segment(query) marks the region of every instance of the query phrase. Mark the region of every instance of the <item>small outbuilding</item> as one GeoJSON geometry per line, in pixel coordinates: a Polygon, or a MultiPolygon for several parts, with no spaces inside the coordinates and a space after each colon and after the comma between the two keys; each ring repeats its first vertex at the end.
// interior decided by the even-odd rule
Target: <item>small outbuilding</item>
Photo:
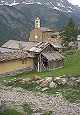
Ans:
{"type": "Polygon", "coordinates": [[[32,52],[34,55],[34,70],[41,71],[49,70],[57,68],[60,68],[64,66],[64,57],[58,52],[56,48],[53,47],[50,43],[46,42],[41,42],[39,43],[35,46],[30,49],[29,52],[32,52]]]}

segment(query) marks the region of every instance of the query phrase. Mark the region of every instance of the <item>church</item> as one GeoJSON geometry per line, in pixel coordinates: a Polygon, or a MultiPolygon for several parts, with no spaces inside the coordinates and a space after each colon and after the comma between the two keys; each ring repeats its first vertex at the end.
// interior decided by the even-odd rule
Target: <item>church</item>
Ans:
{"type": "Polygon", "coordinates": [[[55,30],[44,27],[41,26],[41,21],[39,17],[38,16],[35,20],[35,27],[30,33],[29,41],[33,41],[42,42],[49,42],[55,44],[61,44],[62,41],[60,36],[58,31],[57,33],[55,30]]]}
{"type": "MultiPolygon", "coordinates": [[[[56,47],[49,42],[48,39],[54,33],[53,30],[46,28],[40,27],[40,20],[41,19],[37,18],[35,20],[35,26],[34,31],[33,29],[30,33],[29,41],[27,42],[14,40],[10,40],[3,44],[0,48],[0,75],[12,75],[12,73],[15,73],[27,71],[38,71],[38,72],[50,70],[57,68],[60,68],[64,66],[64,56],[61,55],[63,54],[60,54],[56,47]]],[[[54,39],[56,38],[51,38],[54,39]]]]}

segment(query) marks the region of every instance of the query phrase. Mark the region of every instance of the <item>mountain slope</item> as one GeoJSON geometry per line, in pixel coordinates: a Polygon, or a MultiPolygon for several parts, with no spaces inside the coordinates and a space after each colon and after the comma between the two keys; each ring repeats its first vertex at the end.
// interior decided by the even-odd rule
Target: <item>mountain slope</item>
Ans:
{"type": "Polygon", "coordinates": [[[0,0],[0,44],[1,44],[9,39],[27,40],[28,40],[29,33],[34,27],[34,20],[36,16],[38,16],[40,17],[42,21],[41,22],[42,26],[50,27],[51,28],[62,29],[64,25],[68,20],[70,16],[73,16],[77,23],[80,18],[78,15],[80,14],[80,9],[72,5],[66,0],[15,0],[17,1],[9,0],[3,0],[5,1],[0,0]],[[76,14],[76,18],[75,16],[76,14]]]}

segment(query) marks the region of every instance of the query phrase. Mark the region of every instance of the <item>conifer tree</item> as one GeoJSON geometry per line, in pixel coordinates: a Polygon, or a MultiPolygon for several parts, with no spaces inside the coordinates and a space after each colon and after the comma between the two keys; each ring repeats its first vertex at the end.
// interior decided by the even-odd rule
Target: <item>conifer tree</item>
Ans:
{"type": "Polygon", "coordinates": [[[67,24],[64,28],[64,30],[61,34],[62,38],[63,36],[64,42],[66,42],[75,41],[77,37],[78,31],[77,27],[75,23],[72,18],[70,18],[68,23],[67,24]]]}

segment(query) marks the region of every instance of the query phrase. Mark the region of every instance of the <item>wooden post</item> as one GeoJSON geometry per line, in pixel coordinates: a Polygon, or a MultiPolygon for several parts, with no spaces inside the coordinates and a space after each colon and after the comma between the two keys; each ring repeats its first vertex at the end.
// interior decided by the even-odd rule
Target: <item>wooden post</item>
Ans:
{"type": "Polygon", "coordinates": [[[38,72],[41,72],[41,53],[38,58],[38,72]]]}
{"type": "Polygon", "coordinates": [[[38,73],[40,71],[40,67],[39,58],[38,56],[38,73]]]}

